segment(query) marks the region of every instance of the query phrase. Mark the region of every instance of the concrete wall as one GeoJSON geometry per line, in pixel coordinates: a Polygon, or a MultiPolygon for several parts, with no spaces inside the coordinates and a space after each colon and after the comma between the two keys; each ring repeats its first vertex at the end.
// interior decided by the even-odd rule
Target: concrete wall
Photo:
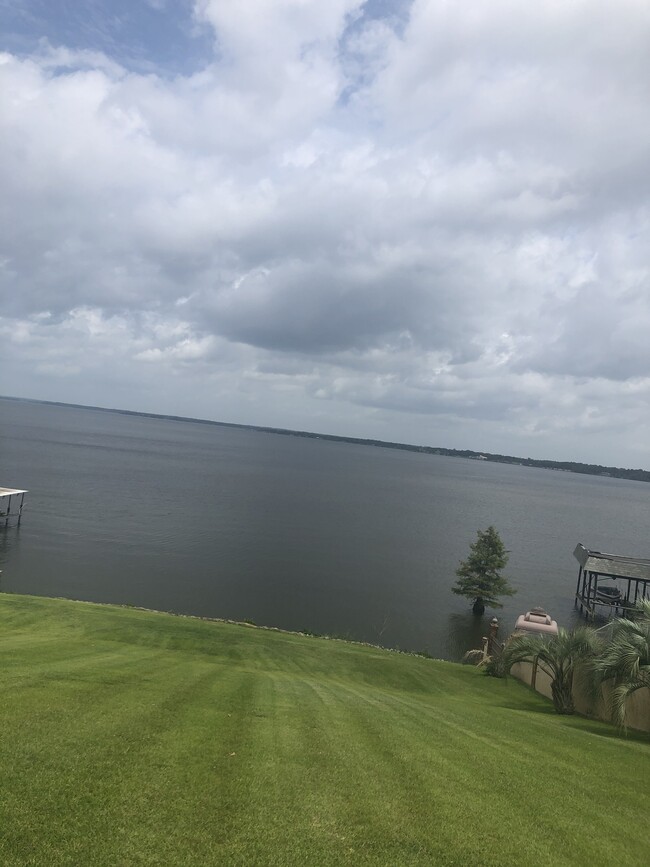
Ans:
{"type": "MultiPolygon", "coordinates": [[[[610,682],[603,683],[602,691],[603,695],[595,701],[580,684],[579,671],[574,679],[573,697],[576,711],[582,715],[610,722],[611,718],[608,707],[612,687],[610,682]]],[[[650,732],[650,689],[640,689],[628,699],[626,711],[628,728],[650,732]]],[[[512,676],[528,685],[532,685],[533,664],[524,661],[513,666],[511,670],[512,676]]],[[[551,700],[551,678],[538,667],[535,682],[535,690],[551,700]]]]}

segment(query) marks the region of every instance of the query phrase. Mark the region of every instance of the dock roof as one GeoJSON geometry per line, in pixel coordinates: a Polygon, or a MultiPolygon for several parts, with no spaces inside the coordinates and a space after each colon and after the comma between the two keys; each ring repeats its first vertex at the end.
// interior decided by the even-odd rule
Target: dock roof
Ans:
{"type": "Polygon", "coordinates": [[[24,494],[29,492],[26,490],[20,489],[16,489],[4,487],[0,487],[0,497],[11,496],[17,494],[24,494]]]}
{"type": "Polygon", "coordinates": [[[574,555],[582,567],[584,571],[614,577],[630,578],[650,583],[650,559],[630,557],[605,553],[588,549],[579,543],[574,551],[574,555]]]}

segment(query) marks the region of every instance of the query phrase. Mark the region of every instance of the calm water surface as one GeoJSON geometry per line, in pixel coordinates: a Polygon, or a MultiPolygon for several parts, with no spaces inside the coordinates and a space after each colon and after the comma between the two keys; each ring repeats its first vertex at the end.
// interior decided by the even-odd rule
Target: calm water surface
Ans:
{"type": "Polygon", "coordinates": [[[571,624],[577,565],[571,554],[578,540],[595,549],[649,557],[650,488],[648,484],[211,426],[0,400],[0,485],[30,489],[21,527],[0,531],[1,590],[13,592],[120,603],[336,635],[458,659],[468,647],[477,645],[493,612],[477,622],[464,600],[450,593],[456,567],[479,529],[494,523],[511,552],[507,573],[518,592],[497,615],[509,629],[520,612],[541,603],[564,625],[571,624]]]}

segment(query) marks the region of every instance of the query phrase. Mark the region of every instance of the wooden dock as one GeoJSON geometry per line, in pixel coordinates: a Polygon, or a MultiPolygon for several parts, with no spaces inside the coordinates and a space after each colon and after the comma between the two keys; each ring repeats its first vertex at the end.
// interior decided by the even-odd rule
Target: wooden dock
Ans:
{"type": "Polygon", "coordinates": [[[623,616],[642,599],[650,599],[650,560],[610,554],[591,550],[579,543],[573,554],[580,563],[575,598],[575,604],[588,619],[594,619],[598,614],[608,616],[623,616]]]}
{"type": "Polygon", "coordinates": [[[20,523],[23,509],[25,496],[28,492],[28,490],[0,487],[0,526],[8,527],[12,519],[16,518],[16,524],[20,523]]]}

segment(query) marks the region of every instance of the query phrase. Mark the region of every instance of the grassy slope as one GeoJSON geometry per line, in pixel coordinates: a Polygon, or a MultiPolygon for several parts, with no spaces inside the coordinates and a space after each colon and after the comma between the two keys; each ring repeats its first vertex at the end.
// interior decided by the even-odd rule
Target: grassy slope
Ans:
{"type": "Polygon", "coordinates": [[[642,736],[619,737],[604,724],[556,716],[546,702],[519,684],[485,678],[474,669],[337,642],[117,608],[0,595],[1,710],[0,715],[0,861],[3,865],[282,864],[645,864],[650,845],[647,817],[650,812],[650,741],[642,736]]]}

